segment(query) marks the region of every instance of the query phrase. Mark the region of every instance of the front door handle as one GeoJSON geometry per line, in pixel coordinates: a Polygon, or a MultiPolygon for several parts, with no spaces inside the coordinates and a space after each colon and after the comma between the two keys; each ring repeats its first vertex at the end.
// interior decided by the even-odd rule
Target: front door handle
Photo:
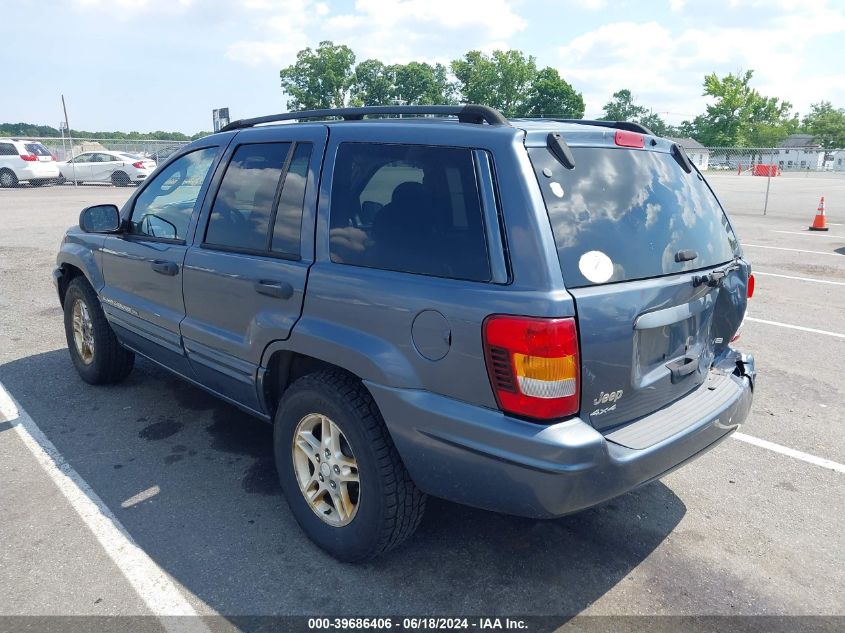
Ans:
{"type": "Polygon", "coordinates": [[[289,283],[280,281],[264,280],[259,280],[254,283],[254,288],[258,293],[275,298],[288,299],[293,295],[293,286],[289,283]]]}
{"type": "Polygon", "coordinates": [[[173,276],[177,274],[179,269],[178,265],[173,262],[161,260],[156,260],[151,263],[151,266],[154,271],[164,275],[173,276]]]}

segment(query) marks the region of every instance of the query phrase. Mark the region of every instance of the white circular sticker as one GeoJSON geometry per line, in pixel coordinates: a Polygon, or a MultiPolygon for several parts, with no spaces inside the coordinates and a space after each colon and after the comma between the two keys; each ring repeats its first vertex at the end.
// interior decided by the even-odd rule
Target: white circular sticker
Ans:
{"type": "Polygon", "coordinates": [[[591,282],[596,283],[602,283],[607,281],[612,277],[614,269],[611,259],[604,253],[600,251],[590,251],[583,254],[579,261],[579,270],[584,277],[591,282]]]}
{"type": "Polygon", "coordinates": [[[549,184],[551,190],[554,195],[560,198],[564,197],[564,190],[560,183],[554,181],[549,184]]]}

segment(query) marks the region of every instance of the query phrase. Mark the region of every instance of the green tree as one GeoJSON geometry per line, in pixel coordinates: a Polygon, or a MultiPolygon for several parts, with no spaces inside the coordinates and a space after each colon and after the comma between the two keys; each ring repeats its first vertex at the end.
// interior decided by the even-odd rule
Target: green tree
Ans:
{"type": "Polygon", "coordinates": [[[634,98],[630,90],[625,89],[614,92],[610,101],[604,105],[603,109],[604,113],[600,120],[615,121],[619,121],[638,122],[639,118],[648,114],[648,109],[635,103],[634,98]]]}
{"type": "Polygon", "coordinates": [[[604,114],[599,120],[616,121],[626,121],[641,124],[657,135],[661,136],[669,134],[672,130],[656,112],[636,103],[633,95],[629,89],[623,89],[613,93],[611,100],[603,107],[604,114]]]}
{"type": "Polygon", "coordinates": [[[583,96],[561,77],[556,69],[547,67],[539,71],[533,81],[526,105],[525,116],[559,116],[563,118],[583,118],[585,107],[583,96]]]}
{"type": "Polygon", "coordinates": [[[501,51],[496,49],[490,57],[478,51],[470,51],[463,58],[452,61],[451,69],[457,80],[458,88],[465,101],[491,106],[498,109],[507,117],[525,116],[529,106],[528,102],[533,83],[537,76],[536,59],[532,56],[526,56],[518,50],[501,51]]]}
{"type": "Polygon", "coordinates": [[[370,59],[359,63],[355,68],[354,74],[355,78],[352,90],[351,104],[356,105],[382,105],[389,104],[393,98],[394,90],[393,82],[386,66],[380,61],[376,59],[370,59]]]}
{"type": "Polygon", "coordinates": [[[811,104],[811,111],[802,120],[801,129],[805,132],[813,135],[816,141],[826,149],[837,149],[845,147],[845,108],[834,108],[829,101],[822,101],[818,103],[811,104]]]}
{"type": "Polygon", "coordinates": [[[330,41],[322,41],[315,51],[308,47],[298,52],[296,63],[280,71],[281,85],[290,97],[286,106],[291,110],[328,108],[345,106],[355,78],[354,70],[355,56],[352,50],[344,45],[336,45],[330,41]]]}
{"type": "Polygon", "coordinates": [[[668,136],[673,134],[674,130],[671,126],[667,125],[663,119],[658,114],[653,111],[649,110],[648,113],[640,117],[636,122],[644,126],[653,132],[656,136],[668,136]]]}
{"type": "Polygon", "coordinates": [[[698,131],[697,140],[708,146],[754,146],[763,147],[776,145],[797,128],[797,118],[790,115],[792,104],[774,97],[765,97],[750,86],[754,71],[749,70],[739,74],[729,74],[721,78],[713,73],[704,78],[704,95],[713,97],[714,102],[708,105],[704,114],[696,117],[693,123],[698,131]]]}
{"type": "Polygon", "coordinates": [[[413,62],[403,65],[395,65],[388,68],[394,78],[395,91],[394,98],[400,98],[408,104],[420,105],[441,104],[448,104],[453,102],[452,87],[448,79],[446,67],[441,64],[431,65],[427,63],[413,62]]]}

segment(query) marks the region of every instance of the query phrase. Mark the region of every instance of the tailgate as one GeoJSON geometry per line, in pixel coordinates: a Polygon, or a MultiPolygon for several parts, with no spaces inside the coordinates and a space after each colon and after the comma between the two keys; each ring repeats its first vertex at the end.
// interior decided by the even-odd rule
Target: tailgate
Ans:
{"type": "Polygon", "coordinates": [[[573,160],[559,161],[550,147],[531,147],[528,151],[547,208],[564,282],[575,301],[580,339],[581,373],[581,416],[603,431],[655,412],[691,392],[704,381],[715,356],[722,352],[740,325],[746,308],[746,288],[751,268],[742,260],[737,239],[724,212],[703,177],[685,160],[678,147],[662,139],[651,139],[640,148],[617,147],[612,132],[607,132],[602,145],[570,148],[573,160]]]}
{"type": "Polygon", "coordinates": [[[748,266],[743,264],[731,272],[715,287],[695,282],[707,273],[698,273],[605,286],[573,289],[578,317],[582,368],[581,416],[591,422],[596,429],[604,430],[649,414],[686,395],[703,383],[715,356],[721,353],[737,330],[744,315],[748,266]]]}

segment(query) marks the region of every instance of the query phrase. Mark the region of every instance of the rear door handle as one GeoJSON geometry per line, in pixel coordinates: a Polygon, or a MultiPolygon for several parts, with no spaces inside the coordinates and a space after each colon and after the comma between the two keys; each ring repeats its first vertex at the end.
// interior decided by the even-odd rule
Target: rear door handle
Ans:
{"type": "Polygon", "coordinates": [[[156,260],[151,263],[151,266],[154,271],[164,275],[173,276],[177,274],[179,269],[178,265],[173,262],[161,260],[156,260]]]}
{"type": "Polygon", "coordinates": [[[254,290],[261,294],[275,298],[288,299],[293,295],[293,286],[289,283],[281,281],[263,280],[259,280],[254,283],[254,290]]]}

